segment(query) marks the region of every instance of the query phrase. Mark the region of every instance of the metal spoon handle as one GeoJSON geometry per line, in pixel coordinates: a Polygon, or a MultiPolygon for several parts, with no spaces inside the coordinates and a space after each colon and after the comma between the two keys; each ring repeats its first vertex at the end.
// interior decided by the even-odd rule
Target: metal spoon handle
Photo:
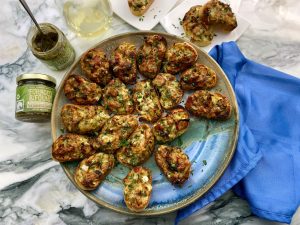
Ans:
{"type": "Polygon", "coordinates": [[[40,33],[44,35],[44,34],[39,25],[35,19],[32,13],[25,0],[19,0],[19,1],[27,12],[37,27],[40,33]]]}

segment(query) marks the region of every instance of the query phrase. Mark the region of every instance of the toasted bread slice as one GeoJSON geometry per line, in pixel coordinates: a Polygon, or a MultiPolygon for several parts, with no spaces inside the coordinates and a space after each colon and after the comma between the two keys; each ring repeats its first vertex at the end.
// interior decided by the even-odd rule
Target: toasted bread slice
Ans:
{"type": "Polygon", "coordinates": [[[128,138],[134,131],[138,126],[138,121],[136,116],[131,114],[129,115],[115,115],[108,120],[103,127],[101,131],[97,137],[91,141],[93,148],[98,149],[99,149],[103,152],[108,153],[115,153],[117,149],[121,147],[125,144],[126,144],[128,138]]]}
{"type": "Polygon", "coordinates": [[[232,11],[230,5],[224,3],[217,0],[211,0],[205,4],[203,8],[203,12],[204,16],[203,17],[206,22],[211,25],[218,25],[222,27],[225,31],[231,31],[237,27],[237,22],[236,17],[232,11]]]}
{"type": "Polygon", "coordinates": [[[106,86],[112,78],[112,74],[111,74],[109,61],[107,57],[105,52],[100,49],[94,49],[90,50],[83,55],[80,60],[80,65],[83,72],[91,81],[96,83],[102,87],[106,86]]]}
{"type": "Polygon", "coordinates": [[[109,84],[103,89],[103,103],[104,107],[108,109],[112,112],[116,114],[123,115],[132,113],[134,109],[134,107],[131,95],[129,90],[126,86],[120,79],[116,78],[116,79],[111,80],[109,84]]]}
{"type": "Polygon", "coordinates": [[[183,134],[188,128],[190,119],[189,116],[188,112],[181,106],[170,111],[170,113],[165,116],[164,116],[153,125],[153,132],[155,137],[158,142],[163,143],[169,142],[174,140],[176,138],[183,134]]]}
{"type": "Polygon", "coordinates": [[[164,145],[160,145],[156,152],[155,153],[155,159],[156,163],[162,172],[166,177],[173,185],[177,185],[182,186],[189,177],[191,173],[191,164],[188,155],[186,155],[182,149],[178,147],[173,147],[164,145]]]}
{"type": "Polygon", "coordinates": [[[152,123],[156,122],[161,116],[163,112],[163,110],[160,104],[158,95],[157,94],[150,80],[141,80],[143,81],[138,81],[133,89],[133,99],[135,106],[136,111],[140,116],[140,120],[146,121],[152,123]]]}
{"type": "Polygon", "coordinates": [[[60,162],[66,162],[80,160],[95,154],[96,150],[91,146],[89,137],[77,134],[68,133],[63,135],[62,135],[53,143],[52,148],[52,156],[53,160],[60,162]]]}
{"type": "Polygon", "coordinates": [[[186,90],[209,89],[217,85],[217,75],[215,71],[208,67],[204,65],[199,63],[195,63],[192,67],[184,71],[180,76],[180,83],[182,90],[186,90]]]}
{"type": "Polygon", "coordinates": [[[182,99],[184,93],[182,89],[181,91],[180,85],[175,76],[167,73],[161,73],[156,76],[156,77],[152,82],[158,93],[161,105],[164,109],[171,109],[178,105],[182,99]]]}
{"type": "Polygon", "coordinates": [[[186,35],[189,37],[192,42],[200,46],[206,46],[210,44],[213,38],[214,34],[213,30],[212,29],[203,19],[203,6],[199,5],[197,5],[190,8],[190,9],[185,15],[182,22],[182,25],[186,35]]]}
{"type": "Polygon", "coordinates": [[[123,83],[128,84],[135,84],[136,82],[137,75],[136,56],[136,48],[134,44],[127,42],[123,42],[125,43],[122,43],[115,49],[111,55],[111,58],[110,63],[114,76],[120,79],[123,83]]]}
{"type": "Polygon", "coordinates": [[[154,135],[151,128],[148,124],[141,124],[131,135],[127,141],[125,146],[121,147],[118,151],[116,155],[118,161],[122,164],[126,166],[131,168],[142,164],[149,159],[155,147],[155,140],[154,135]]]}
{"type": "Polygon", "coordinates": [[[80,105],[93,105],[98,103],[102,96],[102,91],[100,87],[95,83],[88,81],[85,77],[78,75],[73,74],[67,78],[64,84],[64,91],[65,95],[72,103],[80,105]]]}
{"type": "Polygon", "coordinates": [[[184,71],[185,70],[190,67],[197,61],[198,57],[198,53],[196,49],[190,44],[186,42],[179,42],[175,43],[169,48],[168,49],[165,56],[165,61],[163,67],[163,71],[174,75],[184,71]]]}
{"type": "Polygon", "coordinates": [[[99,131],[110,117],[109,113],[105,109],[104,107],[96,105],[81,105],[69,104],[65,104],[62,108],[61,112],[61,116],[62,122],[67,131],[72,133],[83,134],[90,134],[99,131]]]}
{"type": "Polygon", "coordinates": [[[148,169],[141,166],[138,166],[133,168],[124,179],[123,182],[125,187],[124,190],[124,200],[126,204],[127,207],[132,211],[136,212],[140,212],[144,210],[148,205],[151,197],[152,189],[152,178],[151,171],[148,169]]]}
{"type": "Polygon", "coordinates": [[[93,155],[88,158],[83,159],[79,164],[75,170],[74,179],[78,186],[83,190],[93,190],[97,188],[110,172],[113,168],[115,165],[115,160],[113,155],[111,154],[100,153],[102,152],[93,155]]]}
{"type": "Polygon", "coordinates": [[[155,0],[128,0],[128,3],[131,13],[136,16],[142,16],[149,8],[153,2],[155,0]]]}
{"type": "Polygon", "coordinates": [[[220,93],[208,91],[206,90],[198,90],[188,97],[188,98],[186,102],[185,107],[189,112],[197,117],[203,117],[208,119],[225,120],[229,118],[230,118],[231,113],[232,109],[229,99],[225,96],[220,93]]]}
{"type": "Polygon", "coordinates": [[[159,72],[161,68],[162,62],[165,56],[165,54],[167,50],[167,42],[166,40],[163,36],[155,34],[151,35],[144,38],[144,42],[143,44],[139,49],[137,53],[137,63],[139,72],[144,76],[151,79],[154,79],[155,77],[159,72]]]}

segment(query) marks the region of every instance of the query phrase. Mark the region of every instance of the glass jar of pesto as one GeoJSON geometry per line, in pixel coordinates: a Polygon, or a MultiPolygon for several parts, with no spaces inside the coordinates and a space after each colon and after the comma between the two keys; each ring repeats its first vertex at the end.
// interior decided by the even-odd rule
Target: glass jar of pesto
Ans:
{"type": "Polygon", "coordinates": [[[44,122],[49,121],[51,116],[52,104],[55,96],[56,90],[55,91],[56,83],[56,79],[48,75],[42,74],[23,74],[16,78],[17,85],[16,94],[16,102],[15,115],[16,119],[26,122],[44,122]]]}
{"type": "Polygon", "coordinates": [[[74,62],[75,58],[75,52],[73,48],[68,40],[65,36],[62,31],[52,24],[48,23],[41,23],[40,26],[43,33],[42,35],[35,26],[30,29],[27,36],[27,43],[33,54],[35,56],[48,66],[51,70],[62,70],[66,68],[74,62]]]}

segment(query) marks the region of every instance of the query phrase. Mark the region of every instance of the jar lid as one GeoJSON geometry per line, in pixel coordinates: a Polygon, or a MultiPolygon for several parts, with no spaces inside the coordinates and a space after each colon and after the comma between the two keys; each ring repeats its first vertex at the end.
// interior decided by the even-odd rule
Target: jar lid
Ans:
{"type": "Polygon", "coordinates": [[[54,77],[44,74],[30,73],[31,74],[27,73],[29,74],[25,74],[19,75],[16,79],[17,84],[19,81],[26,80],[38,80],[49,81],[55,84],[56,86],[56,81],[54,77]]]}

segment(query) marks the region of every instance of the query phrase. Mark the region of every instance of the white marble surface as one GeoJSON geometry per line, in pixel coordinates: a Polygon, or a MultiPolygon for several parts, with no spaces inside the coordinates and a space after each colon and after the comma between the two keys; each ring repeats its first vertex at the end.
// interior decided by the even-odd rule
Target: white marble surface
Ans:
{"type": "MultiPolygon", "coordinates": [[[[1,2],[0,13],[0,129],[0,225],[15,224],[126,224],[173,224],[175,214],[151,218],[136,218],[118,214],[96,205],[81,194],[71,183],[64,174],[59,165],[50,159],[51,136],[50,131],[50,123],[40,124],[30,124],[17,121],[14,117],[16,76],[26,72],[39,72],[54,75],[59,83],[65,71],[57,72],[50,71],[42,64],[28,51],[25,38],[30,24],[30,20],[18,1],[8,0],[1,2]]],[[[297,0],[280,1],[276,0],[244,0],[241,5],[241,11],[251,23],[251,27],[247,30],[239,40],[238,44],[246,56],[256,61],[270,66],[296,76],[300,77],[300,16],[299,12],[300,4],[297,0]]],[[[228,192],[227,194],[181,223],[185,225],[190,224],[222,224],[226,225],[241,224],[246,225],[263,224],[274,225],[278,223],[261,220],[252,215],[246,202],[228,192]]],[[[54,23],[63,30],[75,48],[78,56],[85,50],[101,40],[112,35],[135,30],[130,26],[118,18],[114,17],[112,28],[105,34],[93,39],[85,39],[79,38],[67,29],[59,4],[61,1],[47,0],[27,0],[39,22],[54,23]]],[[[154,30],[163,30],[161,26],[157,25],[154,30]]]]}

